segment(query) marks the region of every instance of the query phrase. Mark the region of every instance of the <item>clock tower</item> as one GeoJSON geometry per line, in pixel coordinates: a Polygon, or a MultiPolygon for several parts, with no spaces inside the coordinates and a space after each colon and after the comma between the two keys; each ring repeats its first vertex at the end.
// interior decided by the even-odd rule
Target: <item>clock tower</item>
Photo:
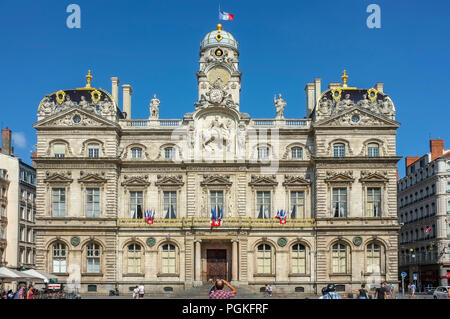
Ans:
{"type": "Polygon", "coordinates": [[[233,108],[239,111],[240,94],[241,84],[241,73],[238,68],[238,58],[239,54],[237,41],[230,33],[222,29],[222,25],[218,24],[216,30],[208,33],[204,38],[200,45],[200,68],[197,73],[198,85],[198,102],[195,104],[197,108],[202,108],[210,106],[221,106],[233,108]]]}

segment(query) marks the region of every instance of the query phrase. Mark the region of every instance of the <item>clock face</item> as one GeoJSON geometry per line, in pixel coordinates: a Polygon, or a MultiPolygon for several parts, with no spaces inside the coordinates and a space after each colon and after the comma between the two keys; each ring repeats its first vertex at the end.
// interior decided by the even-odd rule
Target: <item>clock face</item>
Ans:
{"type": "Polygon", "coordinates": [[[216,81],[220,79],[222,83],[222,85],[224,85],[229,81],[230,75],[228,71],[226,69],[222,68],[216,68],[212,70],[211,70],[208,75],[208,79],[210,83],[215,83],[216,81]]]}

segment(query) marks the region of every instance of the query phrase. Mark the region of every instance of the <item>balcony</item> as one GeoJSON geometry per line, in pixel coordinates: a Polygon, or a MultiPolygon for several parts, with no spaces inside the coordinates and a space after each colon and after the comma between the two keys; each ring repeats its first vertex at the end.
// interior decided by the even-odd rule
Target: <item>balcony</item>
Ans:
{"type": "MultiPolygon", "coordinates": [[[[224,218],[223,223],[221,227],[227,228],[230,227],[263,228],[274,228],[285,229],[303,227],[311,227],[315,226],[315,219],[288,219],[286,224],[281,224],[276,218],[270,219],[242,218],[238,217],[231,217],[229,218],[224,218]]],[[[144,219],[119,218],[118,223],[118,227],[148,227],[153,228],[176,227],[211,227],[211,221],[209,218],[201,217],[195,217],[193,218],[163,219],[155,218],[153,224],[147,224],[144,219]]]]}
{"type": "Polygon", "coordinates": [[[148,120],[142,119],[144,120],[122,120],[120,121],[120,125],[124,128],[137,128],[137,129],[141,128],[145,129],[148,128],[152,129],[153,128],[162,128],[162,129],[166,128],[177,127],[181,126],[183,120],[175,119],[153,120],[148,120]]]}

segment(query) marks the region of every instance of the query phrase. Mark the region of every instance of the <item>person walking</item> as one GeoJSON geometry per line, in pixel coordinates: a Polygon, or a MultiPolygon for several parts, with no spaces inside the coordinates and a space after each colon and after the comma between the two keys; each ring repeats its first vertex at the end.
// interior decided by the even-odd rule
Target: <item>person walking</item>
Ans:
{"type": "Polygon", "coordinates": [[[237,290],[229,283],[225,280],[221,279],[217,279],[214,286],[214,291],[210,291],[209,295],[209,299],[230,299],[234,298],[237,293],[237,290]],[[226,285],[231,291],[227,291],[223,290],[226,285]]]}
{"type": "Polygon", "coordinates": [[[365,284],[361,284],[361,288],[360,289],[352,290],[352,292],[356,292],[359,293],[358,298],[359,299],[368,299],[368,290],[367,292],[366,286],[365,284]]]}
{"type": "Polygon", "coordinates": [[[411,297],[415,297],[416,286],[413,282],[410,286],[411,292],[411,297]]]}
{"type": "Polygon", "coordinates": [[[26,299],[34,299],[34,296],[33,287],[34,286],[30,285],[28,290],[26,294],[26,299]]]}
{"type": "Polygon", "coordinates": [[[376,289],[374,298],[377,299],[387,299],[386,296],[387,298],[386,290],[383,283],[380,283],[380,287],[376,289]]]}
{"type": "Polygon", "coordinates": [[[138,299],[139,295],[139,290],[138,286],[136,286],[133,291],[133,299],[138,299]]]}
{"type": "Polygon", "coordinates": [[[273,291],[272,286],[270,284],[266,284],[266,291],[269,297],[272,297],[272,293],[273,291]]]}
{"type": "Polygon", "coordinates": [[[145,289],[144,285],[141,283],[141,285],[139,287],[139,299],[144,299],[144,295],[145,289]]]}

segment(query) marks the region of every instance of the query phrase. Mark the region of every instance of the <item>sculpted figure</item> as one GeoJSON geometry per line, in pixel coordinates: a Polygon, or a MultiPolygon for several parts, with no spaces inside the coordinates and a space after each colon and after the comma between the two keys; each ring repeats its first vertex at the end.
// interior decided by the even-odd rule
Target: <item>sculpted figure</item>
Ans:
{"type": "Polygon", "coordinates": [[[274,102],[276,110],[276,118],[279,119],[285,118],[284,117],[284,110],[287,104],[282,97],[281,94],[278,94],[278,99],[275,94],[274,98],[274,102]]]}
{"type": "Polygon", "coordinates": [[[61,111],[69,108],[74,107],[76,106],[75,102],[73,102],[68,94],[66,94],[66,98],[64,102],[61,105],[61,111]]]}
{"type": "Polygon", "coordinates": [[[205,107],[208,103],[208,102],[204,94],[201,94],[199,102],[195,102],[194,104],[197,108],[201,108],[205,107]]]}
{"type": "Polygon", "coordinates": [[[154,119],[158,119],[159,117],[159,109],[160,101],[156,96],[156,94],[155,93],[152,99],[151,98],[150,107],[150,118],[154,119]]]}
{"type": "Polygon", "coordinates": [[[322,98],[319,103],[318,115],[329,115],[331,112],[332,104],[331,100],[330,100],[326,98],[322,98]]]}
{"type": "Polygon", "coordinates": [[[89,103],[84,96],[81,96],[81,101],[80,99],[79,106],[80,108],[85,109],[91,111],[93,110],[89,103]]]}
{"type": "Polygon", "coordinates": [[[369,99],[367,99],[367,94],[364,94],[363,97],[363,99],[358,102],[358,105],[364,108],[368,108],[367,109],[371,108],[371,104],[369,99]]]}
{"type": "Polygon", "coordinates": [[[113,103],[109,102],[105,96],[103,101],[101,101],[98,103],[101,115],[111,115],[112,111],[113,103]]]}
{"type": "Polygon", "coordinates": [[[380,101],[379,105],[380,113],[385,116],[390,117],[388,118],[394,119],[395,115],[395,113],[394,108],[392,103],[386,95],[384,99],[385,100],[380,101]]]}
{"type": "Polygon", "coordinates": [[[55,105],[55,103],[51,101],[50,101],[49,97],[45,97],[42,102],[41,107],[39,111],[39,115],[47,115],[51,114],[54,109],[55,105]]]}
{"type": "Polygon", "coordinates": [[[354,103],[350,98],[350,94],[346,94],[344,99],[341,100],[337,103],[336,108],[338,112],[351,108],[353,105],[354,107],[354,103]]]}

